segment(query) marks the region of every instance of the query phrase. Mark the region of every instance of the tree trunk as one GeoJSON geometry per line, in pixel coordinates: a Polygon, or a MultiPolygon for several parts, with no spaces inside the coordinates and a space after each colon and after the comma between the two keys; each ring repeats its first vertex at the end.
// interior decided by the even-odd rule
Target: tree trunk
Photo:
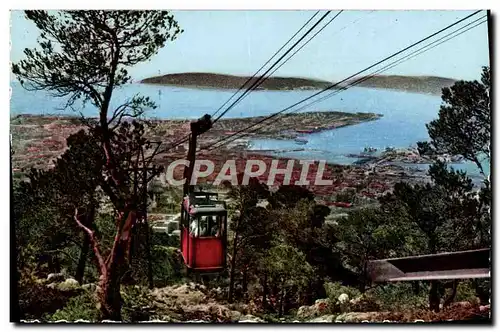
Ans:
{"type": "Polygon", "coordinates": [[[430,310],[435,312],[439,312],[439,308],[440,300],[438,293],[438,281],[434,280],[430,282],[429,302],[429,306],[430,310]]]}
{"type": "Polygon", "coordinates": [[[148,285],[150,289],[152,289],[154,285],[153,281],[153,277],[152,258],[150,244],[150,228],[146,218],[145,226],[146,228],[146,250],[148,269],[147,273],[148,281],[148,285]]]}
{"type": "MultiPolygon", "coordinates": [[[[147,268],[147,272],[148,286],[151,290],[153,287],[153,275],[152,260],[150,238],[150,229],[148,221],[148,195],[147,188],[148,184],[147,177],[148,173],[146,168],[143,173],[143,190],[142,205],[143,221],[145,229],[146,235],[145,233],[146,239],[146,250],[147,268]]],[[[142,153],[142,157],[144,161],[144,153],[142,153]]]]}
{"type": "Polygon", "coordinates": [[[418,295],[420,292],[420,281],[413,281],[412,284],[413,291],[414,295],[418,295]]]}
{"type": "Polygon", "coordinates": [[[247,287],[248,271],[248,267],[245,267],[243,273],[242,290],[245,301],[247,298],[247,287]]]}
{"type": "Polygon", "coordinates": [[[101,307],[101,318],[104,319],[119,321],[121,320],[121,303],[120,286],[122,277],[128,266],[128,258],[131,242],[131,230],[136,221],[137,215],[136,210],[131,210],[120,213],[118,223],[123,222],[123,226],[118,229],[110,255],[107,259],[105,265],[101,270],[101,275],[99,283],[98,297],[101,307]]]}
{"type": "Polygon", "coordinates": [[[121,309],[120,280],[119,272],[116,266],[112,266],[108,270],[109,272],[101,276],[99,283],[99,287],[97,293],[98,298],[100,303],[101,319],[106,320],[121,321],[121,309]]]}
{"type": "Polygon", "coordinates": [[[476,295],[479,299],[481,305],[490,303],[490,301],[491,295],[489,290],[491,289],[489,280],[474,279],[472,282],[476,295]]]}
{"type": "MultiPolygon", "coordinates": [[[[430,310],[435,312],[439,312],[440,298],[438,291],[438,286],[439,284],[437,280],[433,280],[430,282],[429,301],[429,306],[430,310]]],[[[434,234],[428,234],[429,238],[429,245],[430,253],[432,254],[436,254],[437,250],[436,245],[437,242],[434,234]]]]}
{"type": "MultiPolygon", "coordinates": [[[[75,274],[75,279],[82,285],[84,277],[86,264],[91,243],[90,237],[85,231],[82,236],[84,236],[79,259],[75,274]]],[[[89,227],[91,228],[94,222],[95,216],[95,205],[91,204],[88,212],[85,217],[85,226],[89,227]]]]}
{"type": "Polygon", "coordinates": [[[83,281],[85,270],[87,258],[90,246],[90,239],[88,235],[84,233],[84,236],[79,259],[75,274],[75,280],[76,280],[81,284],[83,284],[83,281]]]}
{"type": "Polygon", "coordinates": [[[267,274],[264,274],[264,277],[262,281],[262,286],[263,290],[262,297],[262,305],[263,309],[266,309],[267,305],[267,274]]]}
{"type": "Polygon", "coordinates": [[[283,315],[283,305],[285,292],[284,285],[284,281],[282,284],[282,290],[280,295],[279,308],[279,317],[281,318],[283,315]]]}
{"type": "Polygon", "coordinates": [[[228,302],[232,302],[233,298],[235,277],[236,264],[237,244],[237,237],[238,235],[236,231],[234,235],[233,246],[233,253],[231,259],[230,279],[229,283],[228,298],[228,302]]]}
{"type": "Polygon", "coordinates": [[[363,294],[364,294],[366,290],[367,278],[367,273],[368,259],[369,258],[365,257],[365,261],[363,265],[363,270],[361,278],[360,292],[363,294]]]}
{"type": "Polygon", "coordinates": [[[454,302],[456,295],[459,282],[458,280],[454,280],[452,284],[452,292],[444,301],[443,305],[443,309],[447,307],[452,303],[454,302]]]}

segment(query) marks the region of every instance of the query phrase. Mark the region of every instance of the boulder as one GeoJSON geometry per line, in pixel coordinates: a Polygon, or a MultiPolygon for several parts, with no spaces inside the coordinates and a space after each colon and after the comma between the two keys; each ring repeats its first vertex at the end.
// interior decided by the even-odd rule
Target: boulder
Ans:
{"type": "Polygon", "coordinates": [[[49,284],[48,283],[47,287],[52,289],[56,289],[58,285],[58,283],[54,282],[53,282],[49,284]]]}
{"type": "Polygon", "coordinates": [[[238,322],[241,323],[263,323],[266,322],[262,319],[258,317],[248,314],[241,317],[238,322]]]}
{"type": "Polygon", "coordinates": [[[95,292],[97,288],[97,286],[93,283],[88,283],[90,284],[85,284],[80,287],[83,289],[91,292],[95,292]]]}
{"type": "Polygon", "coordinates": [[[487,305],[481,305],[479,308],[480,312],[486,312],[490,311],[490,306],[489,304],[487,305]]]}
{"type": "Polygon", "coordinates": [[[57,286],[58,289],[63,291],[70,290],[74,289],[79,288],[79,282],[72,278],[69,278],[64,281],[57,286]]]}
{"type": "Polygon", "coordinates": [[[313,317],[313,306],[300,306],[297,312],[297,316],[300,318],[306,318],[313,317]]]}
{"type": "Polygon", "coordinates": [[[334,322],[336,316],[334,315],[326,315],[318,317],[317,317],[307,321],[309,323],[330,323],[334,322]]]}
{"type": "Polygon", "coordinates": [[[194,289],[188,285],[184,284],[179,286],[169,286],[162,288],[156,288],[151,291],[151,294],[154,300],[161,303],[168,304],[169,306],[184,305],[192,305],[199,304],[206,301],[206,296],[200,291],[194,289]]]}
{"type": "Polygon", "coordinates": [[[55,282],[60,282],[65,280],[64,274],[62,273],[52,273],[47,276],[47,281],[48,283],[55,282]]]}
{"type": "Polygon", "coordinates": [[[337,302],[339,305],[341,313],[342,312],[347,312],[349,308],[349,297],[347,294],[343,293],[338,297],[337,302]]]}
{"type": "Polygon", "coordinates": [[[317,300],[316,300],[314,305],[310,306],[302,306],[298,309],[297,313],[297,317],[304,319],[317,317],[322,316],[326,314],[330,311],[330,303],[328,299],[319,299],[317,300]]]}
{"type": "Polygon", "coordinates": [[[233,310],[231,310],[229,314],[230,314],[230,318],[232,322],[237,322],[241,319],[242,315],[239,311],[233,310]]]}
{"type": "Polygon", "coordinates": [[[362,295],[358,297],[349,301],[349,309],[350,311],[359,312],[370,312],[379,311],[380,309],[380,305],[371,297],[364,295],[362,295]]]}
{"type": "Polygon", "coordinates": [[[369,321],[373,321],[375,317],[380,313],[377,312],[350,312],[346,313],[343,313],[336,317],[335,322],[356,322],[369,321]]]}

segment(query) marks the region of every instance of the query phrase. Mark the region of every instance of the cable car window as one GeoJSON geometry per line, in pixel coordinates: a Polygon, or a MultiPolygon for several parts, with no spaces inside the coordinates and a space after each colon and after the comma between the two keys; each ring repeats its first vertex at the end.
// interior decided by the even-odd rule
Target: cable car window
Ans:
{"type": "Polygon", "coordinates": [[[192,217],[192,219],[189,227],[190,231],[190,233],[197,237],[200,236],[200,232],[199,221],[197,217],[192,217]]]}
{"type": "Polygon", "coordinates": [[[220,228],[221,217],[216,215],[210,215],[206,216],[200,216],[194,217],[190,225],[190,231],[194,236],[201,237],[218,237],[221,235],[220,228]]]}

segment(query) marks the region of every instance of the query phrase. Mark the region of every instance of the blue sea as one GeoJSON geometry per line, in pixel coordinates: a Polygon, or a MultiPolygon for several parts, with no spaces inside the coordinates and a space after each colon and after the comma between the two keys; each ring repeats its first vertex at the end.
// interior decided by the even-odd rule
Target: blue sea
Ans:
{"type": "MultiPolygon", "coordinates": [[[[317,111],[368,112],[384,115],[378,120],[302,136],[308,143],[299,146],[294,140],[256,140],[251,142],[253,150],[283,150],[304,149],[304,151],[284,152],[279,155],[304,159],[320,159],[342,164],[350,164],[358,160],[347,155],[361,153],[365,147],[372,147],[383,151],[386,147],[403,148],[416,145],[416,141],[424,141],[428,139],[426,124],[437,117],[441,100],[439,96],[380,89],[354,87],[337,94],[302,111],[317,111]]],[[[112,103],[116,107],[126,99],[138,94],[148,96],[158,104],[157,109],[148,111],[147,116],[162,119],[195,119],[207,113],[212,114],[229,98],[234,94],[234,90],[197,89],[141,84],[137,83],[124,86],[114,92],[112,103]]],[[[224,116],[229,118],[248,117],[272,114],[317,92],[311,90],[297,91],[254,91],[224,116]]],[[[74,115],[75,111],[71,109],[64,109],[65,99],[54,97],[43,91],[34,92],[23,89],[16,81],[11,84],[12,89],[10,114],[74,115]]],[[[472,163],[460,163],[452,166],[466,171],[475,178],[478,170],[472,163]]],[[[88,116],[97,116],[97,111],[90,105],[74,105],[76,110],[88,116]]],[[[489,174],[489,165],[484,166],[489,174]]],[[[420,168],[428,166],[420,164],[420,168]]]]}

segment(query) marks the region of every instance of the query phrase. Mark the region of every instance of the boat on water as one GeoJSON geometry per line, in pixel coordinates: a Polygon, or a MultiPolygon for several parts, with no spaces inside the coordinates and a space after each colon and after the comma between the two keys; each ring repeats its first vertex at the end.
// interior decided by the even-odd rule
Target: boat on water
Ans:
{"type": "Polygon", "coordinates": [[[296,144],[303,145],[308,143],[308,140],[304,138],[295,138],[295,140],[294,140],[296,144]]]}

